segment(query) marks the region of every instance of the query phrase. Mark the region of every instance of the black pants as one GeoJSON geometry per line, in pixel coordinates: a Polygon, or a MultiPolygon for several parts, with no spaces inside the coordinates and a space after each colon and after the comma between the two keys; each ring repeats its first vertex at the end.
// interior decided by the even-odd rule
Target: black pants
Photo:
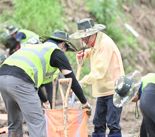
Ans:
{"type": "Polygon", "coordinates": [[[144,121],[143,119],[142,122],[140,129],[140,137],[147,137],[147,134],[144,121]]]}
{"type": "Polygon", "coordinates": [[[142,95],[140,99],[140,106],[143,116],[143,122],[145,123],[143,123],[145,127],[147,134],[147,136],[145,137],[155,137],[155,84],[151,84],[153,83],[149,84],[144,88],[142,95]]]}

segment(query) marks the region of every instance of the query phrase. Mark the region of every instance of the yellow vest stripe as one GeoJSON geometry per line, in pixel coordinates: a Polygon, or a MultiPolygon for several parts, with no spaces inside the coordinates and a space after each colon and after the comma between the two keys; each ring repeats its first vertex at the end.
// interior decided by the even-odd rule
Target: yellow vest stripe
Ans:
{"type": "Polygon", "coordinates": [[[37,68],[33,63],[32,61],[27,58],[23,56],[14,56],[9,59],[13,59],[18,60],[23,62],[24,61],[27,65],[31,66],[32,70],[33,68],[34,75],[34,79],[37,84],[38,82],[38,73],[37,68]]]}
{"type": "Polygon", "coordinates": [[[44,48],[40,53],[39,51],[27,48],[24,48],[23,51],[25,51],[32,52],[40,58],[42,66],[43,74],[43,78],[45,76],[47,68],[46,67],[46,61],[44,57],[43,57],[45,53],[49,50],[49,48],[45,50],[44,48]]]}

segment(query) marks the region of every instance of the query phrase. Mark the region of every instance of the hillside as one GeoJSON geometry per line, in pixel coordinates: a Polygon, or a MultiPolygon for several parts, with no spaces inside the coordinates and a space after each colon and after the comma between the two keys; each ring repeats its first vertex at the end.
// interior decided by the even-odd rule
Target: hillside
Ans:
{"type": "MultiPolygon", "coordinates": [[[[125,67],[130,67],[133,69],[137,69],[141,70],[144,74],[148,72],[155,72],[154,70],[155,66],[155,34],[155,2],[154,0],[136,0],[136,2],[132,2],[127,0],[124,0],[124,4],[120,5],[122,8],[122,13],[125,14],[126,19],[124,22],[124,19],[118,18],[119,25],[127,31],[132,34],[125,26],[125,23],[129,24],[132,28],[134,30],[138,33],[139,36],[134,38],[136,38],[138,42],[138,48],[134,48],[127,45],[126,44],[123,48],[119,47],[120,49],[125,67]]],[[[87,17],[91,17],[95,19],[95,18],[88,10],[86,6],[86,4],[84,0],[60,0],[60,1],[63,6],[65,18],[65,30],[70,31],[70,33],[74,32],[76,29],[75,22],[80,19],[87,17]]],[[[121,120],[121,124],[124,135],[123,137],[137,137],[138,135],[141,121],[141,117],[137,120],[135,117],[134,113],[135,105],[134,103],[130,103],[130,104],[125,107],[124,107],[122,116],[121,120]]],[[[2,15],[2,13],[7,11],[12,12],[14,9],[13,0],[0,0],[0,15],[2,15]]],[[[4,107],[0,98],[0,113],[4,113],[4,107]]],[[[89,131],[92,132],[93,128],[92,124],[92,116],[90,119],[89,131]]],[[[95,105],[95,101],[96,100],[92,99],[91,102],[94,111],[95,105]]],[[[0,128],[3,124],[7,124],[3,122],[1,123],[0,124],[0,128]]]]}
{"type": "MultiPolygon", "coordinates": [[[[154,72],[155,62],[154,51],[155,53],[155,39],[154,41],[155,35],[155,23],[154,25],[155,19],[155,2],[150,0],[136,0],[136,4],[135,2],[129,3],[127,1],[122,5],[121,6],[123,10],[123,13],[127,19],[126,23],[123,19],[118,19],[118,21],[123,28],[125,28],[125,23],[129,24],[139,35],[136,39],[137,39],[139,47],[136,52],[136,55],[132,55],[134,54],[132,47],[125,46],[127,47],[120,49],[122,54],[123,60],[125,65],[128,66],[130,65],[136,68],[141,70],[143,73],[150,72],[148,71],[154,72]],[[133,59],[131,58],[136,57],[133,59]]],[[[89,13],[84,2],[85,1],[79,0],[78,2],[73,0],[61,0],[64,6],[65,15],[67,16],[67,20],[70,22],[74,22],[85,17],[93,17],[89,13]],[[74,17],[73,15],[74,12],[74,17]]],[[[69,25],[72,30],[70,31],[75,31],[76,27],[71,23],[69,25]]]]}

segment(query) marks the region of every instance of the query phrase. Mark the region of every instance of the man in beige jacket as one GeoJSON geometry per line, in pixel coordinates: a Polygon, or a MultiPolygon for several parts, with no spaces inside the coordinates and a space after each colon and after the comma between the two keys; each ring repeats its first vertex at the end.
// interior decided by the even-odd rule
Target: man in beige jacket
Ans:
{"type": "Polygon", "coordinates": [[[114,86],[115,82],[120,76],[124,75],[124,69],[123,67],[121,55],[116,45],[111,38],[101,31],[105,28],[105,26],[101,24],[94,24],[93,20],[88,18],[87,19],[83,19],[78,22],[77,21],[78,31],[71,35],[70,34],[70,38],[75,39],[79,39],[82,41],[83,49],[86,49],[82,51],[80,51],[77,55],[77,57],[79,61],[83,59],[84,58],[90,58],[90,62],[91,66],[90,73],[87,75],[80,81],[81,85],[85,85],[84,84],[93,86],[92,87],[92,95],[97,98],[96,108],[95,115],[93,120],[94,128],[94,132],[92,133],[92,137],[105,137],[106,129],[106,125],[109,129],[109,132],[108,137],[122,137],[121,133],[121,129],[119,125],[121,112],[123,110],[120,108],[116,108],[113,103],[114,86]]]}

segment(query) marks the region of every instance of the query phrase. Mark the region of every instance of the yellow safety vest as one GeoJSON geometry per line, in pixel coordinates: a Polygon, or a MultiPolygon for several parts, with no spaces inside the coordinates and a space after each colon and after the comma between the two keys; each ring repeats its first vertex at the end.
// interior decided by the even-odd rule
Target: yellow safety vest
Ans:
{"type": "Polygon", "coordinates": [[[146,75],[142,78],[142,92],[144,88],[150,83],[154,83],[155,85],[155,73],[150,73],[146,75]]]}
{"type": "Polygon", "coordinates": [[[23,47],[7,58],[3,63],[3,64],[7,64],[11,66],[16,66],[20,68],[25,71],[33,81],[34,82],[36,87],[38,88],[41,84],[45,84],[51,82],[53,79],[53,75],[57,70],[57,68],[53,67],[50,66],[50,61],[51,55],[55,49],[59,49],[57,45],[53,43],[47,42],[48,43],[31,45],[23,47]]]}
{"type": "Polygon", "coordinates": [[[39,43],[40,39],[39,41],[39,35],[38,35],[35,33],[29,30],[23,29],[21,29],[17,32],[21,32],[25,34],[26,36],[26,38],[21,40],[21,44],[32,44],[39,43]]]}

